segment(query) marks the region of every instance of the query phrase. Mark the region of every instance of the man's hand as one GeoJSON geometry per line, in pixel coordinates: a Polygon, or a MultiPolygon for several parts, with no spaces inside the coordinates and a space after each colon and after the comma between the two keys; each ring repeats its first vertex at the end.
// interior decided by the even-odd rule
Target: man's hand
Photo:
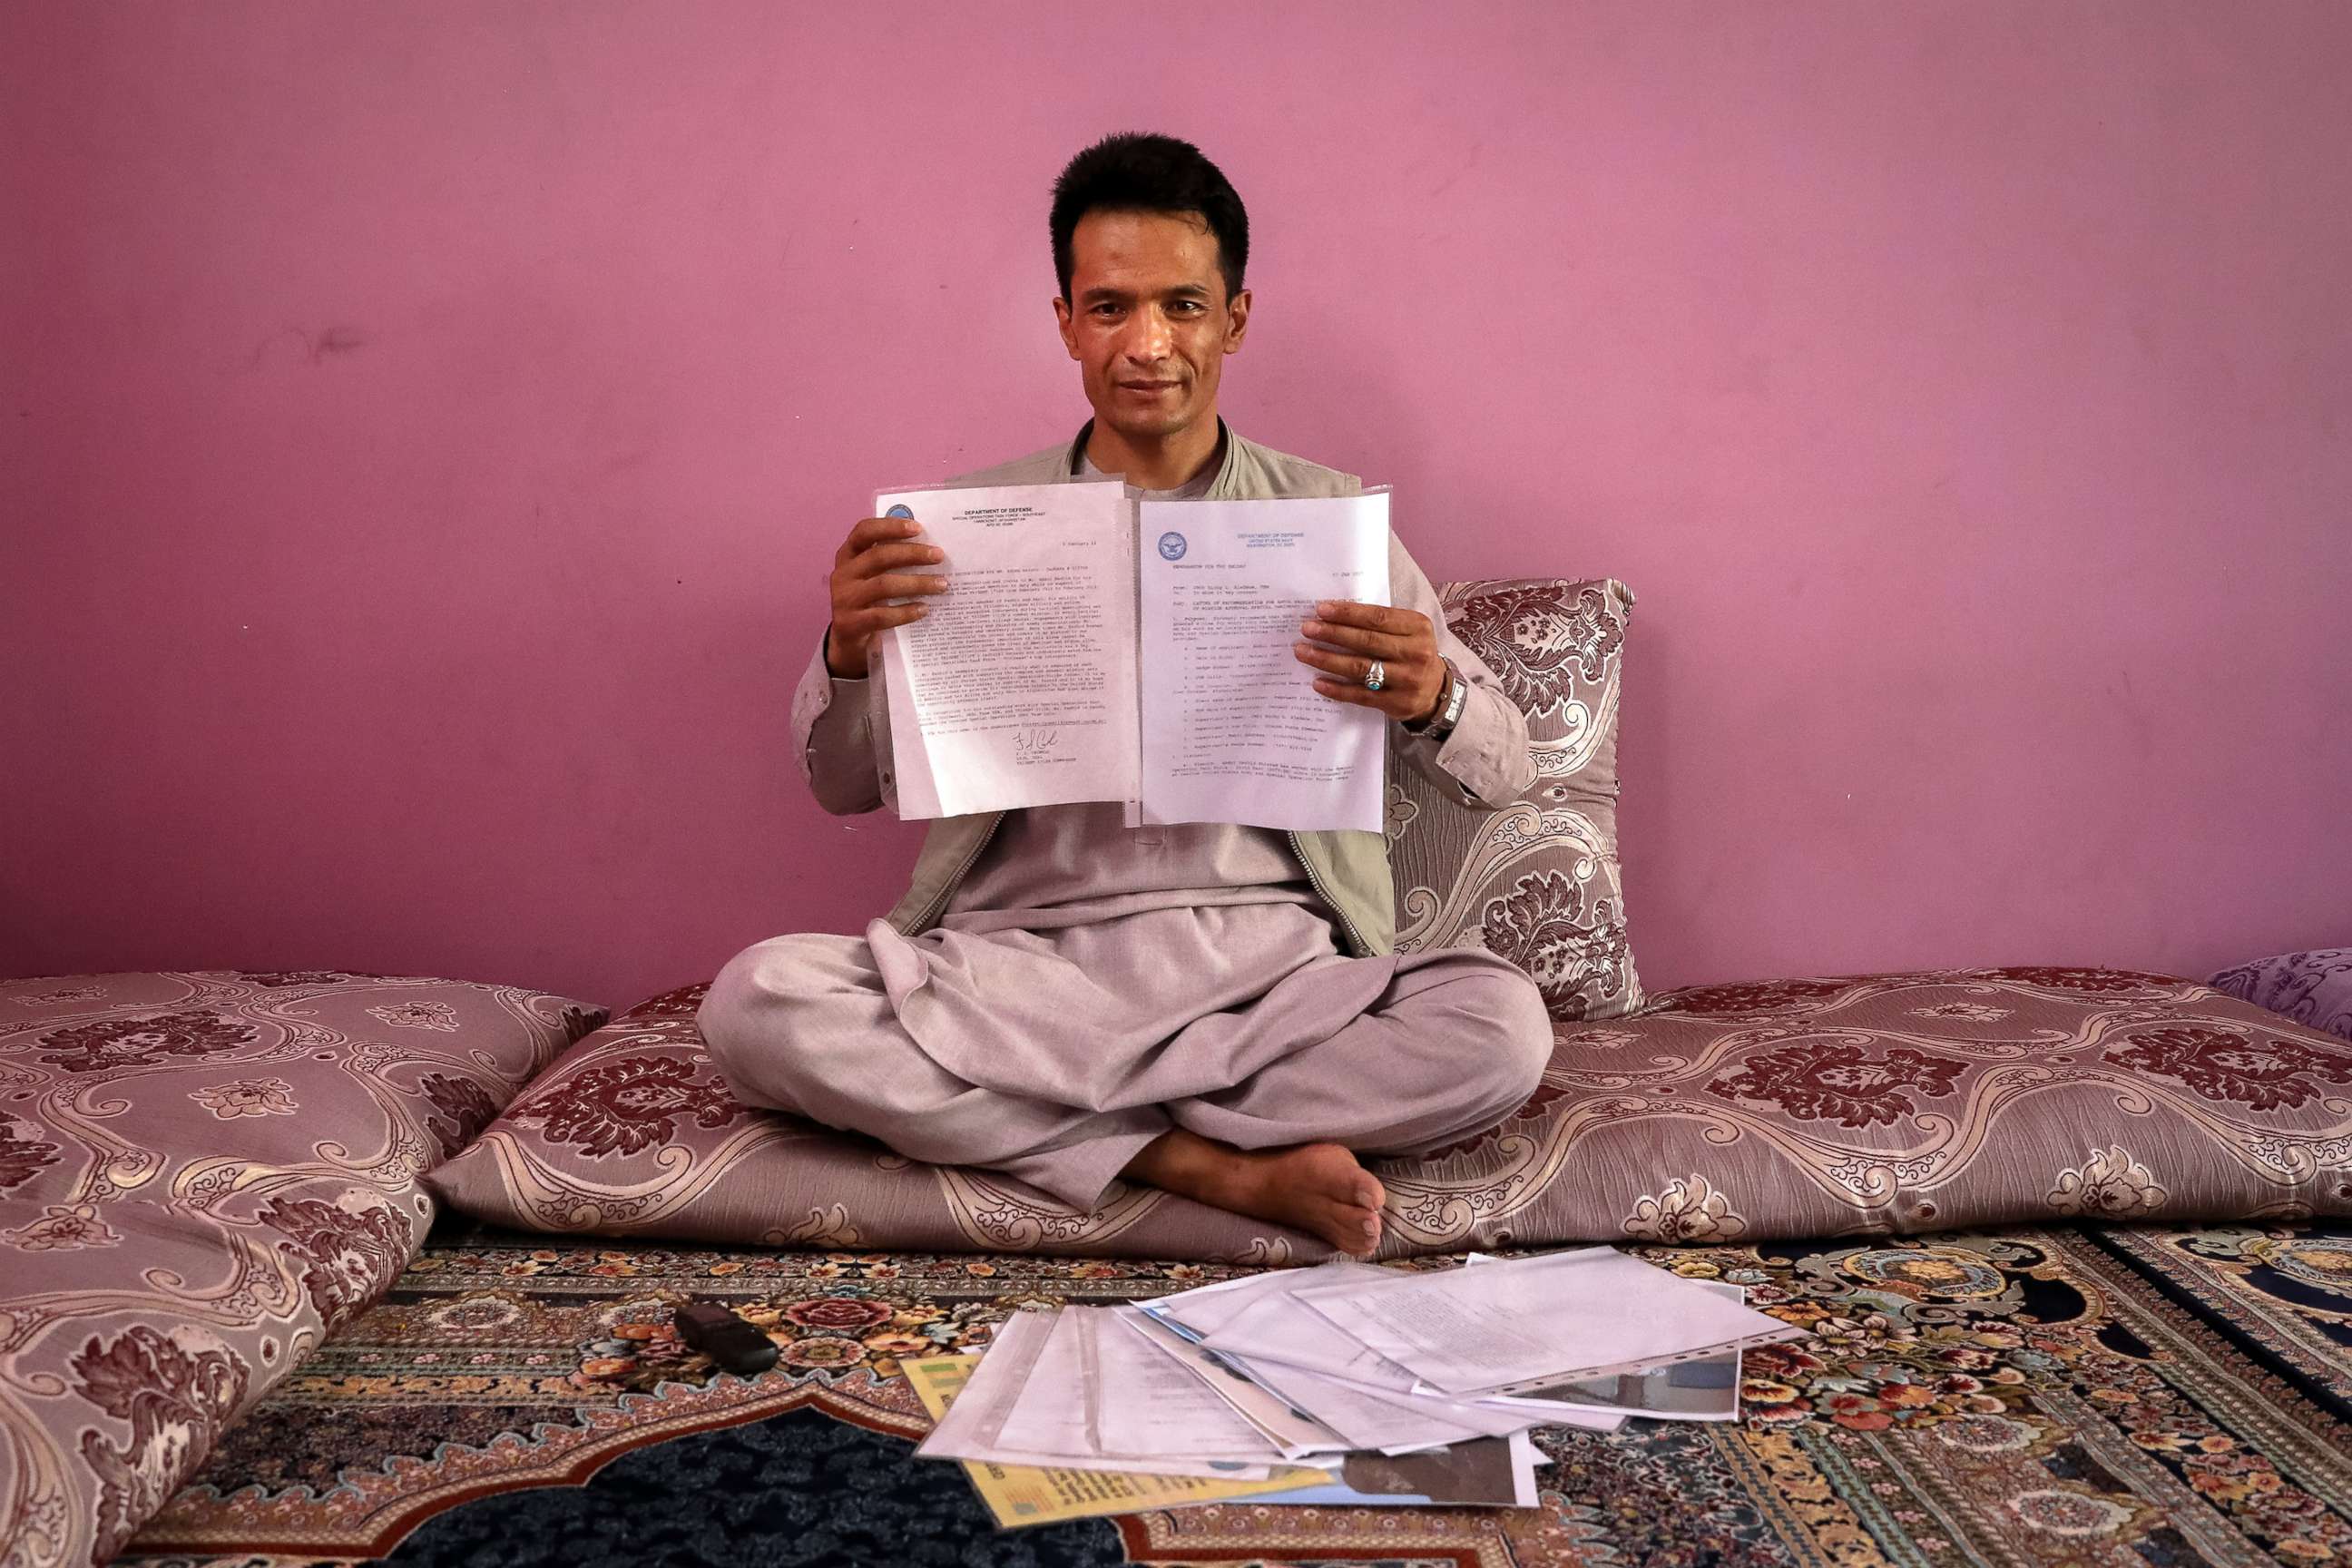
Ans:
{"type": "Polygon", "coordinates": [[[857,522],[837,552],[828,583],[832,613],[824,653],[829,672],[838,679],[865,679],[870,645],[876,633],[921,618],[927,607],[919,604],[892,605],[887,600],[947,591],[945,574],[909,572],[906,568],[939,563],[945,556],[938,548],[910,541],[921,531],[918,523],[906,518],[866,518],[857,522]]]}
{"type": "Polygon", "coordinates": [[[1306,640],[1293,645],[1298,661],[1327,673],[1314,681],[1315,689],[1331,700],[1373,708],[1400,721],[1418,721],[1433,716],[1446,682],[1446,667],[1437,649],[1433,628],[1428,618],[1417,611],[1340,601],[1323,601],[1316,606],[1318,616],[1301,624],[1306,640]],[[1365,688],[1363,679],[1374,659],[1383,664],[1383,686],[1376,691],[1365,688]]]}

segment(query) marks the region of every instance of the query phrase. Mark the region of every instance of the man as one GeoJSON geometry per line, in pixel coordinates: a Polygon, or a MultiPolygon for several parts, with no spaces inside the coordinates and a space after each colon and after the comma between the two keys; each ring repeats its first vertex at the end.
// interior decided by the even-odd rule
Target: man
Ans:
{"type": "MultiPolygon", "coordinates": [[[[757,944],[725,966],[699,1013],[712,1057],[740,1099],[876,1137],[916,1160],[994,1167],[1084,1209],[1118,1176],[1312,1232],[1350,1254],[1375,1248],[1384,1193],[1357,1153],[1420,1152],[1486,1129],[1525,1102],[1549,1053],[1550,1030],[1534,982],[1480,949],[1399,956],[1383,836],[1362,832],[1285,833],[1225,824],[1126,828],[1118,805],[1067,805],[945,819],[931,825],[906,898],[861,938],[793,934],[757,944]]],[[[1352,494],[1357,479],[1243,440],[1216,414],[1223,360],[1243,347],[1249,313],[1246,214],[1229,183],[1192,145],[1161,136],[1119,135],[1080,153],[1056,182],[1051,226],[1060,293],[1053,310],[1095,416],[1072,441],[956,483],[1004,486],[1116,475],[1156,498],[1352,494]]],[[[1391,539],[1392,608],[1327,602],[1299,629],[1300,678],[1330,700],[1374,709],[1404,729],[1410,761],[1471,805],[1499,807],[1532,783],[1524,721],[1482,663],[1446,630],[1429,580],[1391,539]]],[[[953,590],[913,521],[869,518],[856,523],[834,559],[829,630],[793,700],[803,773],[826,810],[860,813],[882,805],[892,777],[874,742],[888,733],[866,676],[876,637],[924,615],[923,596],[953,590]]]]}

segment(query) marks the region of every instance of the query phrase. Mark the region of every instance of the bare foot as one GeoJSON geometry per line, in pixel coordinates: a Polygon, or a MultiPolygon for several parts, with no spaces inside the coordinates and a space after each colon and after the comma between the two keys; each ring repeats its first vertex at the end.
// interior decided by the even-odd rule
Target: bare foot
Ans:
{"type": "Polygon", "coordinates": [[[1176,1128],[1146,1147],[1121,1173],[1129,1178],[1241,1214],[1281,1223],[1318,1236],[1344,1253],[1370,1256],[1380,1241],[1384,1189],[1347,1148],[1335,1143],[1311,1143],[1281,1150],[1243,1151],[1176,1128]]]}

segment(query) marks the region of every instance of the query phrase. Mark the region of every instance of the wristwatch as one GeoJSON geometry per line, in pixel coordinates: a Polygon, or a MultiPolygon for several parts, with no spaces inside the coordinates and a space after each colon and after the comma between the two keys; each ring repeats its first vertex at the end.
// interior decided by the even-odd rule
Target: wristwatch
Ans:
{"type": "Polygon", "coordinates": [[[1430,718],[1418,723],[1407,721],[1403,726],[1408,731],[1428,739],[1434,744],[1443,744],[1456,726],[1465,707],[1469,687],[1449,658],[1445,658],[1446,686],[1437,710],[1430,718]]]}

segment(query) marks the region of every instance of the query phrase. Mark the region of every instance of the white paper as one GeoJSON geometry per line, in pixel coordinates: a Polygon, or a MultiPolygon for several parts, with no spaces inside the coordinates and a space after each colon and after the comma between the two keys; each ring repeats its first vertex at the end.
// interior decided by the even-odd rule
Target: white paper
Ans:
{"type": "Polygon", "coordinates": [[[1410,1393],[1416,1380],[1414,1373],[1339,1331],[1328,1318],[1290,1292],[1258,1295],[1221,1327],[1202,1337],[1207,1348],[1252,1362],[1268,1360],[1373,1387],[1410,1393]]]}
{"type": "Polygon", "coordinates": [[[877,494],[877,512],[912,515],[946,561],[908,571],[947,575],[949,592],[924,597],[925,616],[877,639],[898,814],[910,820],[1095,800],[1125,804],[1127,823],[1233,822],[1279,829],[1382,828],[1386,718],[1375,710],[1323,698],[1292,649],[1318,599],[1386,605],[1390,595],[1388,495],[1137,503],[1118,480],[982,489],[915,489],[877,494]]]}
{"type": "Polygon", "coordinates": [[[1139,506],[1142,819],[1153,823],[1233,822],[1279,829],[1382,828],[1385,717],[1374,709],[1332,701],[1313,689],[1314,672],[1292,650],[1318,600],[1337,599],[1386,605],[1390,597],[1388,494],[1376,489],[1356,496],[1257,501],[1144,501],[1139,506]]]}
{"type": "Polygon", "coordinates": [[[1086,1387],[1090,1405],[1091,1452],[1140,1458],[1167,1457],[1266,1462],[1279,1456],[1272,1441],[1235,1408],[1132,1323],[1146,1321],[1135,1310],[1071,1309],[1064,1316],[1076,1315],[1085,1331],[1082,1341],[1087,1358],[1086,1387]]]}
{"type": "MultiPolygon", "coordinates": [[[[1734,1349],[1717,1354],[1532,1389],[1519,1394],[1483,1396],[1479,1404],[1543,1412],[1565,1409],[1589,1413],[1614,1413],[1648,1419],[1706,1421],[1738,1421],[1743,1352],[1734,1349]]],[[[1745,1289],[1721,1281],[1703,1280],[1692,1282],[1730,1300],[1745,1302],[1745,1289]]],[[[1465,1260],[1471,1266],[1505,1261],[1473,1252],[1465,1260]]]]}
{"type": "Polygon", "coordinates": [[[1298,1289],[1361,1277],[1384,1278],[1390,1272],[1374,1266],[1340,1259],[1309,1268],[1268,1270],[1156,1298],[1140,1304],[1144,1311],[1163,1321],[1171,1319],[1194,1334],[1204,1337],[1216,1331],[1265,1296],[1295,1293],[1298,1289]]]}
{"type": "MultiPolygon", "coordinates": [[[[1395,1395],[1327,1378],[1320,1374],[1276,1363],[1250,1363],[1254,1377],[1340,1436],[1349,1448],[1400,1453],[1446,1446],[1475,1437],[1498,1435],[1481,1424],[1452,1419],[1414,1405],[1409,1395],[1395,1395]]],[[[1507,1432],[1535,1424],[1538,1418],[1529,1415],[1506,1426],[1507,1432]]]]}
{"type": "Polygon", "coordinates": [[[1374,1395],[1386,1404],[1492,1436],[1503,1436],[1536,1424],[1563,1425],[1601,1431],[1614,1430],[1624,1419],[1622,1412],[1589,1410],[1560,1404],[1483,1403],[1433,1394],[1419,1387],[1413,1373],[1341,1333],[1323,1316],[1291,1294],[1265,1293],[1204,1341],[1203,1347],[1235,1359],[1262,1376],[1282,1383],[1294,1370],[1314,1374],[1317,1384],[1295,1386],[1296,1396],[1312,1405],[1320,1389],[1336,1384],[1352,1393],[1374,1395]]]}
{"type": "Polygon", "coordinates": [[[1053,1324],[1050,1316],[1015,1311],[1000,1326],[966,1384],[916,1451],[925,1457],[963,1458],[960,1450],[991,1442],[1024,1385],[1053,1324]]]}
{"type": "Polygon", "coordinates": [[[1533,1508],[1538,1500],[1536,1470],[1539,1466],[1549,1463],[1549,1457],[1541,1454],[1528,1433],[1520,1432],[1511,1437],[1517,1506],[1533,1508]]]}
{"type": "Polygon", "coordinates": [[[1277,1468],[1270,1463],[1242,1465],[1220,1461],[1097,1455],[1087,1451],[1085,1392],[1074,1384],[1056,1385],[1034,1376],[1060,1314],[1015,1312],[1003,1324],[963,1390],[916,1450],[919,1457],[986,1461],[1003,1464],[1230,1479],[1265,1479],[1277,1468]],[[1024,1448],[1005,1440],[1003,1432],[1017,1415],[1019,1435],[1070,1444],[1079,1450],[1024,1448]],[[1066,1413],[1075,1407],[1076,1437],[1064,1437],[1070,1426],[1066,1413]]]}
{"type": "Polygon", "coordinates": [[[1178,1361],[1194,1377],[1229,1404],[1272,1442],[1286,1460],[1344,1451],[1348,1446],[1337,1434],[1251,1378],[1245,1367],[1195,1342],[1170,1323],[1141,1309],[1125,1321],[1178,1361]]]}
{"type": "MultiPolygon", "coordinates": [[[[1486,1420],[1466,1421],[1437,1415],[1416,1401],[1409,1389],[1381,1390],[1334,1380],[1303,1368],[1225,1356],[1224,1360],[1307,1419],[1337,1435],[1341,1448],[1403,1452],[1446,1446],[1491,1433],[1486,1420]]],[[[1204,1329],[1218,1330],[1265,1302],[1283,1297],[1306,1282],[1329,1282],[1360,1275],[1385,1275],[1386,1270],[1340,1260],[1310,1270],[1269,1272],[1205,1287],[1144,1303],[1144,1310],[1158,1321],[1181,1328],[1197,1341],[1204,1329]]],[[[1325,1335],[1337,1337],[1327,1323],[1325,1335]]]]}
{"type": "Polygon", "coordinates": [[[1797,1337],[1801,1331],[1614,1249],[1594,1248],[1431,1273],[1388,1274],[1384,1279],[1352,1279],[1300,1290],[1297,1295],[1349,1336],[1406,1369],[1435,1391],[1456,1396],[1505,1394],[1797,1337]]]}
{"type": "Polygon", "coordinates": [[[925,597],[926,616],[884,633],[880,640],[900,817],[917,819],[1026,806],[1131,798],[1138,792],[1132,508],[1122,482],[1108,481],[1034,486],[886,492],[876,497],[877,516],[903,506],[947,558],[941,565],[907,570],[948,574],[948,592],[925,597]]]}
{"type": "Polygon", "coordinates": [[[1377,1281],[1394,1278],[1393,1272],[1363,1263],[1337,1260],[1311,1269],[1271,1272],[1202,1288],[1145,1303],[1145,1312],[1163,1321],[1172,1319],[1199,1340],[1201,1347],[1326,1426],[1358,1438],[1375,1431],[1391,1436],[1376,1447],[1432,1447],[1460,1440],[1444,1434],[1456,1429],[1498,1436],[1537,1423],[1608,1431],[1622,1424],[1622,1414],[1544,1405],[1527,1410],[1488,1406],[1417,1389],[1414,1374],[1339,1331],[1328,1320],[1297,1299],[1298,1290],[1350,1280],[1377,1281]]]}
{"type": "Polygon", "coordinates": [[[1087,1434],[1089,1396],[1086,1385],[1081,1322],[1076,1310],[1066,1308],[1054,1314],[1018,1393],[1006,1409],[995,1434],[996,1441],[1008,1447],[1025,1451],[1073,1455],[1095,1453],[1087,1434]]]}

